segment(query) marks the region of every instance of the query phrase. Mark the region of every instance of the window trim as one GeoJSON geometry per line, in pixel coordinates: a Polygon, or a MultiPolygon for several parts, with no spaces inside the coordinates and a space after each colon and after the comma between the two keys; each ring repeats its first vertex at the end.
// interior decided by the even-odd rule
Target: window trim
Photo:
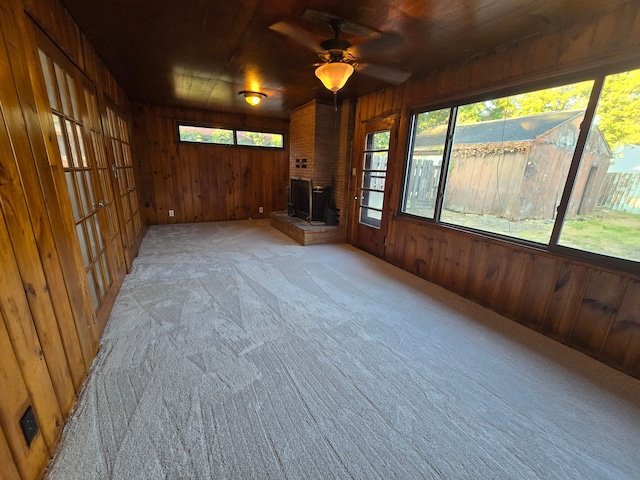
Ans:
{"type": "Polygon", "coordinates": [[[248,148],[254,148],[272,150],[284,150],[286,145],[286,132],[276,129],[269,131],[260,130],[256,128],[248,128],[215,123],[207,123],[187,121],[178,120],[174,120],[174,127],[176,144],[205,145],[214,146],[248,148]],[[180,126],[189,127],[217,129],[231,131],[233,143],[197,142],[199,141],[182,140],[180,137],[180,126]],[[282,146],[254,145],[238,144],[238,132],[245,133],[245,132],[265,134],[278,135],[282,136],[282,146]]]}
{"type": "Polygon", "coordinates": [[[406,133],[404,159],[402,170],[402,186],[393,219],[426,225],[437,225],[442,228],[465,232],[482,237],[553,254],[602,267],[638,274],[640,262],[558,244],[585,147],[605,81],[607,76],[621,73],[640,68],[638,61],[632,65],[628,62],[618,64],[585,70],[580,74],[560,75],[535,82],[525,82],[475,94],[455,96],[446,100],[422,105],[412,105],[407,108],[408,121],[406,133]],[[457,111],[460,106],[555,87],[584,81],[593,81],[592,89],[581,125],[579,135],[565,183],[562,196],[557,208],[557,213],[551,235],[548,243],[541,243],[497,233],[445,222],[441,220],[454,132],[457,119],[457,111]],[[411,160],[415,124],[419,114],[447,108],[452,109],[444,147],[445,148],[433,218],[424,217],[403,211],[405,207],[405,191],[408,185],[408,168],[411,160]]]}

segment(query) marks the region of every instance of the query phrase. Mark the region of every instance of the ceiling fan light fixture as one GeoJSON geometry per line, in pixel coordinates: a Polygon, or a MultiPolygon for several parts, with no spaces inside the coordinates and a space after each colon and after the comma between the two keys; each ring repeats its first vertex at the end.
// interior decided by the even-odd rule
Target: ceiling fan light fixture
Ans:
{"type": "Polygon", "coordinates": [[[239,94],[244,96],[247,103],[252,106],[256,106],[260,103],[262,99],[267,97],[267,95],[263,93],[259,92],[251,91],[240,91],[239,94]]]}
{"type": "Polygon", "coordinates": [[[315,71],[315,75],[320,79],[324,86],[335,94],[339,90],[344,87],[347,81],[354,72],[354,68],[351,64],[337,61],[335,62],[328,62],[318,67],[315,71]]]}

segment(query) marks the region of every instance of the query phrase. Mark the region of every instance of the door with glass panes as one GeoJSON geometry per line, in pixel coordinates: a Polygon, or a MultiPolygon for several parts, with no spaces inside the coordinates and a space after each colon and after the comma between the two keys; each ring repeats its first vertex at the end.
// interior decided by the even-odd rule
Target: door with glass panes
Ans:
{"type": "Polygon", "coordinates": [[[388,220],[385,210],[387,193],[386,184],[387,168],[389,164],[390,156],[395,150],[396,124],[396,116],[364,123],[360,149],[357,160],[357,180],[353,219],[354,245],[380,257],[384,256],[384,245],[388,220]]]}
{"type": "Polygon", "coordinates": [[[39,56],[51,110],[52,119],[67,187],[67,192],[74,218],[75,226],[97,322],[100,329],[104,326],[117,292],[117,286],[125,272],[117,225],[110,225],[106,215],[116,215],[114,199],[105,155],[94,85],[45,38],[39,36],[39,56]]]}

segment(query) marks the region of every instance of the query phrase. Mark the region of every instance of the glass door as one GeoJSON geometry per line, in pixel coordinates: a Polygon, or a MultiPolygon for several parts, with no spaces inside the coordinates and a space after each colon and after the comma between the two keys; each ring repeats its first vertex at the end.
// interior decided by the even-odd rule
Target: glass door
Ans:
{"type": "Polygon", "coordinates": [[[58,52],[40,49],[39,55],[50,106],[69,198],[75,222],[75,228],[80,246],[94,309],[97,314],[98,323],[101,328],[106,322],[110,308],[101,309],[105,305],[114,302],[116,290],[114,261],[105,209],[111,204],[112,192],[100,185],[100,170],[104,169],[104,147],[98,134],[100,130],[98,123],[91,119],[90,110],[96,107],[92,84],[58,52]],[[82,92],[89,92],[89,106],[86,102],[87,98],[82,92]]]}
{"type": "Polygon", "coordinates": [[[367,123],[363,125],[363,140],[357,182],[358,187],[355,198],[356,202],[356,214],[357,222],[354,229],[355,234],[354,245],[380,257],[384,256],[384,244],[387,221],[384,210],[385,205],[387,168],[389,164],[391,154],[394,150],[395,144],[395,116],[390,118],[367,123]]]}

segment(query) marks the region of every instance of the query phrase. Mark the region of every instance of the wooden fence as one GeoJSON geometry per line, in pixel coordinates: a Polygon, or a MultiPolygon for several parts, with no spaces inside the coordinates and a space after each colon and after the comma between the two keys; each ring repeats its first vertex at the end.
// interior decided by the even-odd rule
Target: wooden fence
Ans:
{"type": "Polygon", "coordinates": [[[604,184],[602,186],[598,200],[598,205],[614,210],[635,214],[640,214],[640,173],[607,173],[604,184]]]}

